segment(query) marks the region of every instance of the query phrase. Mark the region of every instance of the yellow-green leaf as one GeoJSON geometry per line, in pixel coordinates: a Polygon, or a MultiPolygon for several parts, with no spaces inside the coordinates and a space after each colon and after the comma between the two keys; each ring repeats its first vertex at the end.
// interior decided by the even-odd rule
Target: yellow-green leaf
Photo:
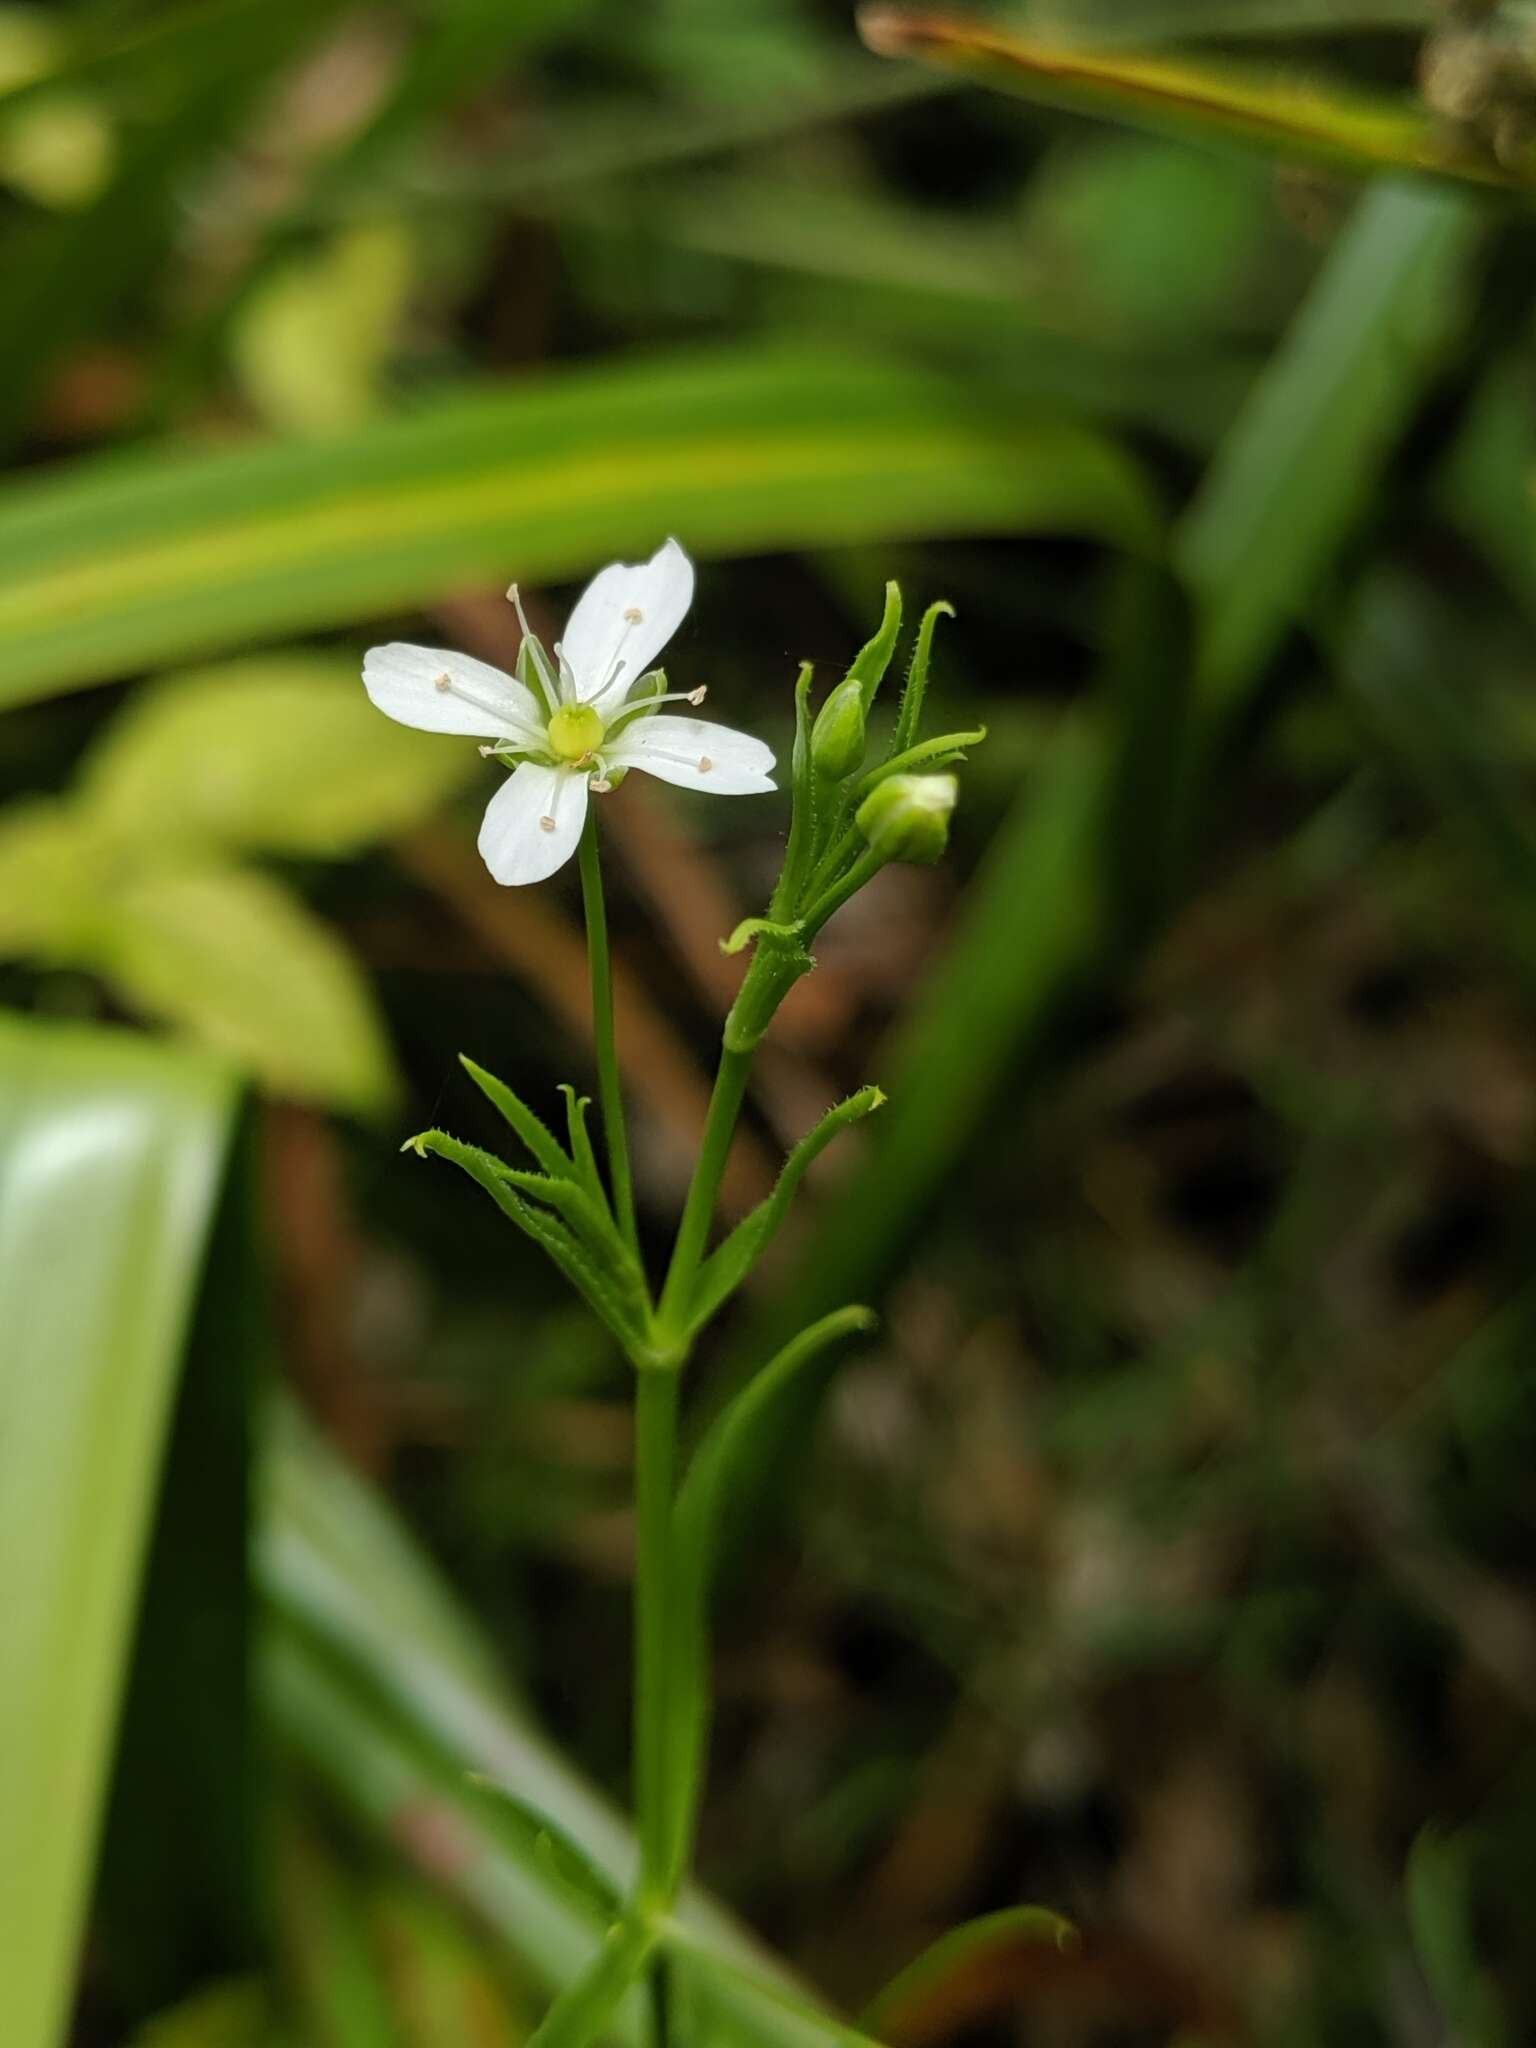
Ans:
{"type": "Polygon", "coordinates": [[[371,222],[346,230],[320,251],[297,258],[262,287],[243,314],[231,339],[234,363],[247,395],[259,414],[274,427],[302,433],[323,432],[357,425],[371,414],[379,397],[381,376],[405,302],[411,276],[411,248],[405,233],[392,222],[371,222]]]}
{"type": "Polygon", "coordinates": [[[699,556],[933,534],[1053,532],[1151,550],[1160,542],[1158,510],[1136,465],[1102,435],[1006,394],[894,362],[752,347],[560,370],[452,396],[342,435],[189,453],[183,446],[72,464],[0,489],[0,703],[312,628],[395,614],[476,583],[585,576],[605,558],[652,548],[672,530],[699,556]]]}
{"type": "Polygon", "coordinates": [[[74,956],[93,919],[100,899],[102,850],[73,807],[49,798],[12,805],[0,817],[0,956],[74,956]]]}
{"type": "Polygon", "coordinates": [[[391,1064],[380,1023],[362,976],[340,943],[283,886],[257,873],[233,867],[164,867],[127,881],[118,900],[105,970],[140,1009],[179,1026],[238,1061],[275,1093],[365,1112],[381,1110],[392,1093],[391,1064]]]}
{"type": "Polygon", "coordinates": [[[344,854],[419,822],[479,767],[472,747],[450,745],[393,723],[369,704],[355,664],[320,655],[274,654],[247,658],[173,677],[138,693],[94,750],[82,779],[80,800],[94,825],[140,847],[161,843],[200,843],[324,857],[344,854]]]}

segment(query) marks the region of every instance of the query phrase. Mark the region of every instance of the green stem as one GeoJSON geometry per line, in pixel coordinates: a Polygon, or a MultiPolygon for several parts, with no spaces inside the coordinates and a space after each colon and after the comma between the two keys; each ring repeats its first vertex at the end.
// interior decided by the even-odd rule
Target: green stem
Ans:
{"type": "Polygon", "coordinates": [[[590,804],[579,845],[579,862],[588,942],[594,1037],[600,1101],[615,1209],[620,1227],[632,1246],[639,1245],[615,1038],[611,965],[595,817],[590,804]]]}
{"type": "Polygon", "coordinates": [[[668,1869],[670,1837],[667,1776],[671,1607],[674,1589],[672,1521],[675,1489],[679,1371],[651,1368],[637,1374],[635,1480],[637,1535],[635,1594],[634,1760],[636,1817],[640,1843],[639,1899],[644,1911],[663,1912],[670,1907],[675,1886],[668,1869]]]}
{"type": "Polygon", "coordinates": [[[685,1324],[688,1301],[706,1245],[751,1065],[752,1051],[734,1051],[723,1047],[709,1108],[700,1155],[693,1175],[658,1308],[658,1319],[664,1331],[674,1332],[685,1324]]]}

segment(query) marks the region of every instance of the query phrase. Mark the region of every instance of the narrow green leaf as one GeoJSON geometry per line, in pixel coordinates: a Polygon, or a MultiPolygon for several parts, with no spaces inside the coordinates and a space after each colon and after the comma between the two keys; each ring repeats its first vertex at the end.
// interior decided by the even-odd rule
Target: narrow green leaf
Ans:
{"type": "Polygon", "coordinates": [[[657,1945],[656,1929],[633,1921],[622,1921],[612,1926],[587,1973],[562,1991],[530,2039],[529,2048],[586,2048],[602,2034],[610,2015],[640,1977],[657,1945]]]}
{"type": "Polygon", "coordinates": [[[1141,474],[1109,440],[1013,397],[989,400],[947,377],[874,359],[754,347],[552,372],[428,403],[345,436],[190,453],[181,445],[75,463],[14,481],[0,492],[0,701],[10,704],[183,657],[411,608],[476,582],[581,575],[606,557],[654,546],[657,533],[676,527],[698,557],[908,535],[1064,531],[1141,549],[1154,546],[1158,521],[1141,474]]]}
{"type": "Polygon", "coordinates": [[[13,1561],[0,1628],[0,1812],[5,1815],[6,1855],[0,1861],[0,1982],[4,1983],[6,2042],[17,2048],[55,2048],[64,2036],[126,1648],[176,1373],[225,1159],[235,1092],[224,1070],[129,1035],[0,1019],[0,1289],[7,1331],[0,1349],[0,1554],[13,1561]]]}
{"type": "Polygon", "coordinates": [[[954,1979],[1025,1943],[1047,1942],[1059,1949],[1075,1944],[1076,1933],[1070,1922],[1048,1909],[1027,1906],[1002,1910],[961,1925],[939,1938],[875,1997],[862,2016],[861,2026],[877,2035],[902,2020],[921,2032],[920,2017],[929,2000],[943,1998],[947,1985],[954,1979]]]}
{"type": "Polygon", "coordinates": [[[781,1224],[805,1172],[840,1130],[878,1110],[887,1100],[878,1087],[868,1086],[829,1110],[791,1152],[770,1195],[741,1222],[701,1266],[689,1308],[689,1329],[697,1329],[711,1320],[762,1255],[781,1224]]]}
{"type": "Polygon", "coordinates": [[[236,867],[179,865],[148,869],[127,879],[114,898],[112,921],[103,927],[99,966],[139,1009],[177,1025],[237,1061],[274,1092],[371,1114],[387,1106],[395,1086],[389,1051],[367,985],[335,935],[275,879],[236,867]]]}
{"type": "Polygon", "coordinates": [[[922,617],[889,751],[892,762],[916,744],[926,695],[934,634],[939,616],[954,618],[954,607],[945,600],[937,600],[927,608],[922,617]]]}
{"type": "Polygon", "coordinates": [[[573,1162],[545,1123],[525,1105],[510,1087],[462,1053],[459,1064],[503,1116],[531,1154],[551,1177],[562,1177],[572,1169],[573,1162]]]}
{"type": "Polygon", "coordinates": [[[580,1096],[570,1084],[560,1084],[560,1090],[566,1101],[569,1148],[579,1182],[587,1191],[594,1203],[606,1214],[610,1213],[608,1200],[587,1127],[586,1114],[591,1098],[580,1096]]]}
{"type": "Polygon", "coordinates": [[[693,1455],[674,1510],[674,1601],[669,1621],[671,1633],[669,1756],[666,1779],[672,1798],[670,1867],[680,1871],[686,1859],[701,1787],[709,1709],[709,1688],[706,1664],[707,1606],[719,1543],[721,1520],[738,1474],[752,1453],[759,1433],[777,1423],[777,1413],[802,1372],[831,1345],[875,1327],[876,1317],[866,1307],[848,1306],[822,1318],[786,1345],[717,1417],[693,1455]]]}
{"type": "Polygon", "coordinates": [[[1507,190],[1536,188],[1536,151],[1527,146],[1504,156],[1452,127],[1415,98],[1364,92],[1303,75],[1292,65],[1263,69],[1227,60],[1162,57],[1106,51],[1016,33],[975,19],[908,12],[882,4],[863,7],[859,25],[866,44],[881,55],[921,59],[1040,104],[1112,117],[1183,138],[1229,142],[1312,158],[1359,172],[1416,171],[1507,190]]]}
{"type": "MultiPolygon", "coordinates": [[[[483,1149],[461,1142],[442,1130],[429,1130],[411,1139],[408,1146],[422,1156],[432,1153],[462,1167],[492,1198],[503,1213],[543,1249],[626,1348],[643,1342],[648,1307],[639,1276],[594,1251],[569,1225],[520,1194],[505,1163],[483,1149]]],[[[580,1193],[573,1182],[565,1185],[580,1193]]]]}
{"type": "Polygon", "coordinates": [[[582,1845],[565,1828],[533,1804],[483,1774],[472,1774],[469,1783],[497,1819],[516,1830],[535,1858],[543,1862],[556,1880],[600,1915],[606,1925],[617,1920],[623,1911],[623,1894],[582,1845]]]}
{"type": "MultiPolygon", "coordinates": [[[[815,784],[810,755],[810,724],[809,698],[814,666],[806,660],[800,666],[795,688],[795,732],[791,761],[791,822],[784,864],[770,906],[768,922],[783,921],[799,897],[799,888],[813,851],[815,836],[815,784]]],[[[733,938],[722,942],[722,949],[728,953],[740,950],[733,938]]]]}

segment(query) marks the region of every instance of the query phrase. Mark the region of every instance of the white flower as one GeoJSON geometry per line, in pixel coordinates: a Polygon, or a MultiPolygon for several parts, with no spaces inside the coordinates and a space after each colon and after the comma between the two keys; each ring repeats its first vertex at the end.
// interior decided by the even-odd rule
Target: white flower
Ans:
{"type": "MultiPolygon", "coordinates": [[[[362,677],[373,704],[400,723],[430,731],[479,737],[494,742],[481,751],[518,764],[486,809],[478,848],[501,884],[529,884],[550,876],[574,853],[585,822],[589,790],[604,792],[616,771],[639,769],[674,784],[732,796],[773,790],[774,756],[764,743],[726,727],[681,715],[657,713],[657,707],[678,697],[657,694],[651,664],[681,623],[693,595],[694,566],[676,540],[670,539],[646,564],[611,563],[593,579],[577,602],[552,664],[523,617],[515,586],[510,594],[524,632],[515,677],[466,655],[396,643],[369,650],[362,677]]],[[[696,705],[705,695],[701,688],[683,700],[696,705]]]]}

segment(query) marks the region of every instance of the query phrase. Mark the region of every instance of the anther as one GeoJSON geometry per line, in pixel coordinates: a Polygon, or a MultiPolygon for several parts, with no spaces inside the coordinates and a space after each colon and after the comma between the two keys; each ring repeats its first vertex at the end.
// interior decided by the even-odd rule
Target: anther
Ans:
{"type": "Polygon", "coordinates": [[[444,673],[436,677],[434,686],[437,691],[443,693],[450,693],[454,687],[450,674],[444,673]]]}
{"type": "Polygon", "coordinates": [[[614,785],[604,776],[593,778],[589,783],[589,790],[595,793],[609,793],[614,785]]]}
{"type": "Polygon", "coordinates": [[[709,756],[701,756],[698,765],[698,769],[701,774],[710,772],[714,765],[709,756]]]}
{"type": "Polygon", "coordinates": [[[694,690],[686,694],[686,701],[695,706],[702,704],[707,696],[707,686],[701,685],[694,690]]]}
{"type": "Polygon", "coordinates": [[[625,609],[623,616],[627,622],[634,624],[643,622],[643,610],[637,606],[632,606],[625,609]]]}
{"type": "Polygon", "coordinates": [[[542,815],[538,821],[541,830],[547,833],[553,833],[556,828],[556,819],[549,815],[542,815]]]}

